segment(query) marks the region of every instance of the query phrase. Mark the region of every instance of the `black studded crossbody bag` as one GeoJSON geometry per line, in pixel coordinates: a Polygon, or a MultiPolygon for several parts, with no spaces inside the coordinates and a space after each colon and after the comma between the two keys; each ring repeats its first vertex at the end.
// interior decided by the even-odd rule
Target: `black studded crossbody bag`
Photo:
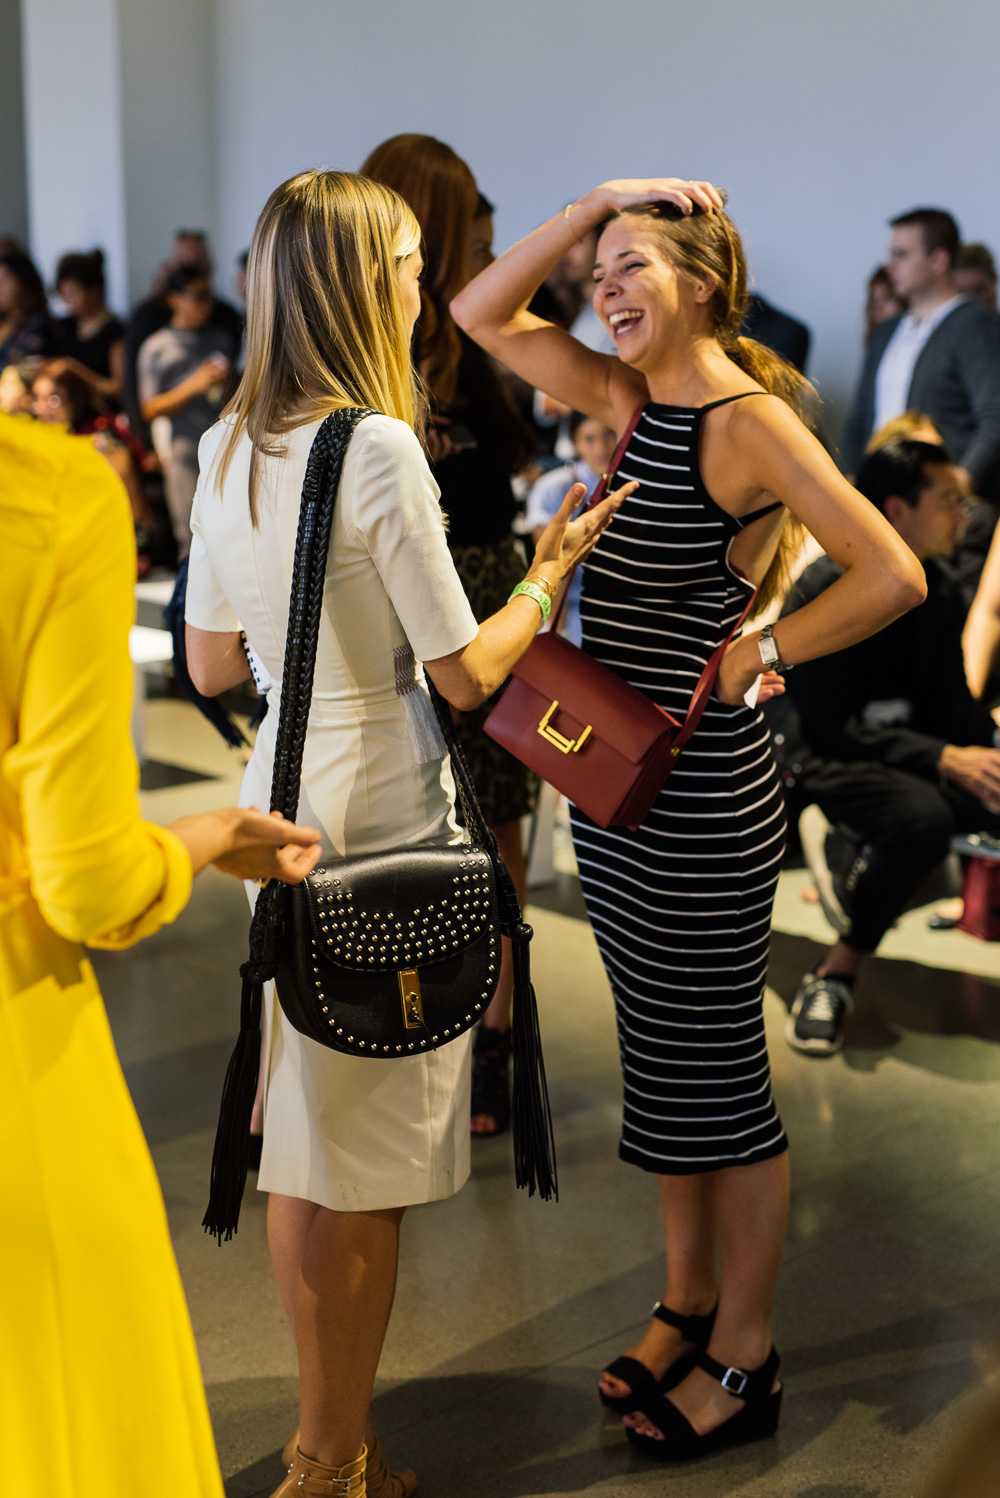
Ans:
{"type": "MultiPolygon", "coordinates": [[[[229,1063],[213,1160],[211,1197],[203,1225],[221,1241],[236,1230],[248,1163],[250,1117],[257,1083],[263,984],[273,978],[283,1014],[298,1031],[323,1046],[361,1058],[400,1060],[446,1045],[470,1029],[488,1005],[499,979],[503,935],[511,940],[514,966],[513,1053],[513,1132],[517,1183],[548,1198],[557,1190],[551,1122],[528,952],[532,929],[523,923],[516,893],[479,806],[471,776],[456,739],[450,709],[427,683],[450,759],[469,843],[447,847],[423,845],[322,863],[298,887],[272,881],[259,893],[251,922],[249,961],[244,964],[240,1035],[229,1063]]],[[[325,419],[310,450],[300,504],[270,802],[270,808],[295,821],[323,604],[333,515],[346,451],[356,425],[372,411],[350,407],[325,419]]]]}

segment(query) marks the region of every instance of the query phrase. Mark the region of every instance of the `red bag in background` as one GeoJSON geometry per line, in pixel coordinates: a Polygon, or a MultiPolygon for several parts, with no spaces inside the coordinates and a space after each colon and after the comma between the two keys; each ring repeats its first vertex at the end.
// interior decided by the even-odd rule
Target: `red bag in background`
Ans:
{"type": "Polygon", "coordinates": [[[1000,941],[1000,842],[995,847],[993,838],[974,834],[953,843],[953,849],[969,858],[963,882],[963,914],[957,928],[984,941],[1000,941]]]}

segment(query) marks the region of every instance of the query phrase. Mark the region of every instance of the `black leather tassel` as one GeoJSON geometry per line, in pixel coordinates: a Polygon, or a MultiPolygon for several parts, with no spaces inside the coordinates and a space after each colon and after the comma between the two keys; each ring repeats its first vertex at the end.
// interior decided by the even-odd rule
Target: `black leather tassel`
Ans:
{"type": "Polygon", "coordinates": [[[203,1227],[221,1243],[231,1239],[237,1229],[249,1166],[250,1126],[260,1067],[261,1035],[262,984],[244,976],[241,1003],[241,1028],[228,1065],[223,1089],[211,1170],[210,1198],[203,1222],[203,1227]]]}
{"type": "Polygon", "coordinates": [[[507,931],[512,943],[513,973],[512,1053],[513,1059],[512,1115],[516,1186],[526,1187],[530,1197],[537,1191],[543,1200],[558,1199],[558,1185],[552,1122],[542,1050],[535,991],[530,978],[530,943],[533,933],[531,927],[521,922],[507,931]]]}
{"type": "Polygon", "coordinates": [[[260,1069],[263,984],[274,977],[286,887],[276,882],[268,885],[257,898],[250,926],[250,958],[240,969],[242,981],[240,1030],[225,1076],[211,1170],[210,1197],[202,1226],[221,1243],[231,1240],[237,1229],[249,1165],[250,1126],[260,1069]]]}

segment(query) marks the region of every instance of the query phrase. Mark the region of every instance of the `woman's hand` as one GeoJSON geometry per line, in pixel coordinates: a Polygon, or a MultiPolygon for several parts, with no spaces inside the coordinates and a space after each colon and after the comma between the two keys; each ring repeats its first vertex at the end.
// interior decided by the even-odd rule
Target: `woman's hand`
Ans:
{"type": "Polygon", "coordinates": [[[720,194],[710,182],[672,178],[654,179],[622,179],[603,183],[587,196],[601,199],[606,212],[615,212],[634,205],[656,201],[672,202],[687,215],[697,208],[705,212],[721,211],[724,205],[720,194]]]}
{"type": "Polygon", "coordinates": [[[740,705],[758,677],[762,679],[756,700],[757,706],[785,693],[786,688],[784,678],[781,674],[771,671],[762,671],[759,651],[755,642],[759,638],[755,635],[733,641],[724,654],[717,679],[715,691],[720,701],[729,705],[740,705]]]}
{"type": "Polygon", "coordinates": [[[557,575],[549,580],[558,583],[574,567],[588,555],[622,503],[638,486],[638,482],[630,482],[606,496],[597,506],[587,510],[575,520],[571,518],[587,494],[584,484],[572,485],[559,510],[539,536],[531,571],[536,572],[546,565],[546,576],[555,568],[557,575]]]}
{"type": "Polygon", "coordinates": [[[279,879],[290,884],[300,884],[319,861],[321,854],[320,835],[315,828],[297,826],[275,813],[266,816],[255,807],[245,808],[231,807],[183,817],[171,824],[170,829],[188,848],[195,875],[209,863],[240,879],[279,879]]]}

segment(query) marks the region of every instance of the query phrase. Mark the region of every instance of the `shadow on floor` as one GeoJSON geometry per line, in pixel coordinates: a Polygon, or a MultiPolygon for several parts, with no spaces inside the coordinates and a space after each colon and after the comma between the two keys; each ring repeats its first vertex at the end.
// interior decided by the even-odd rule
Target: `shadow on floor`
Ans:
{"type": "MultiPolygon", "coordinates": [[[[946,1046],[921,1049],[906,1048],[900,1059],[940,1075],[979,1080],[997,1080],[1000,1073],[1000,983],[977,975],[924,966],[915,962],[873,958],[862,974],[855,993],[855,1008],[845,1022],[845,1058],[849,1066],[870,1071],[880,1058],[899,1050],[905,1034],[938,1037],[964,1037],[988,1043],[984,1052],[966,1051],[958,1058],[946,1046]]],[[[789,1010],[802,976],[818,962],[828,949],[806,938],[773,931],[768,982],[789,1010]]]]}
{"type": "MultiPolygon", "coordinates": [[[[1000,1322],[1000,1301],[994,1299],[903,1318],[865,1333],[791,1351],[782,1362],[786,1388],[781,1428],[776,1439],[674,1468],[632,1454],[618,1421],[601,1411],[593,1391],[601,1359],[584,1347],[549,1367],[501,1366],[494,1372],[472,1371],[501,1361],[504,1344],[524,1343],[523,1325],[462,1355],[460,1369],[452,1364],[383,1392],[373,1405],[373,1420],[386,1445],[388,1460],[415,1466],[426,1498],[511,1498],[585,1491],[627,1481],[629,1491],[674,1489],[685,1498],[723,1498],[767,1477],[769,1493],[806,1498],[866,1498],[885,1490],[872,1485],[860,1450],[842,1464],[863,1468],[847,1484],[823,1482],[824,1441],[849,1409],[856,1425],[860,1407],[876,1447],[891,1441],[912,1452],[913,1435],[977,1382],[976,1349],[1000,1322]]],[[[269,1434],[275,1449],[231,1477],[225,1486],[229,1498],[266,1498],[281,1481],[280,1448],[296,1422],[294,1380],[265,1379],[212,1387],[209,1391],[221,1454],[236,1452],[252,1430],[256,1451],[269,1434]]],[[[580,1300],[599,1301],[617,1286],[602,1286],[536,1319],[578,1313],[580,1300]]],[[[633,1329],[623,1329],[616,1340],[626,1345],[633,1329]]],[[[917,1479],[917,1466],[900,1478],[917,1479]]]]}

